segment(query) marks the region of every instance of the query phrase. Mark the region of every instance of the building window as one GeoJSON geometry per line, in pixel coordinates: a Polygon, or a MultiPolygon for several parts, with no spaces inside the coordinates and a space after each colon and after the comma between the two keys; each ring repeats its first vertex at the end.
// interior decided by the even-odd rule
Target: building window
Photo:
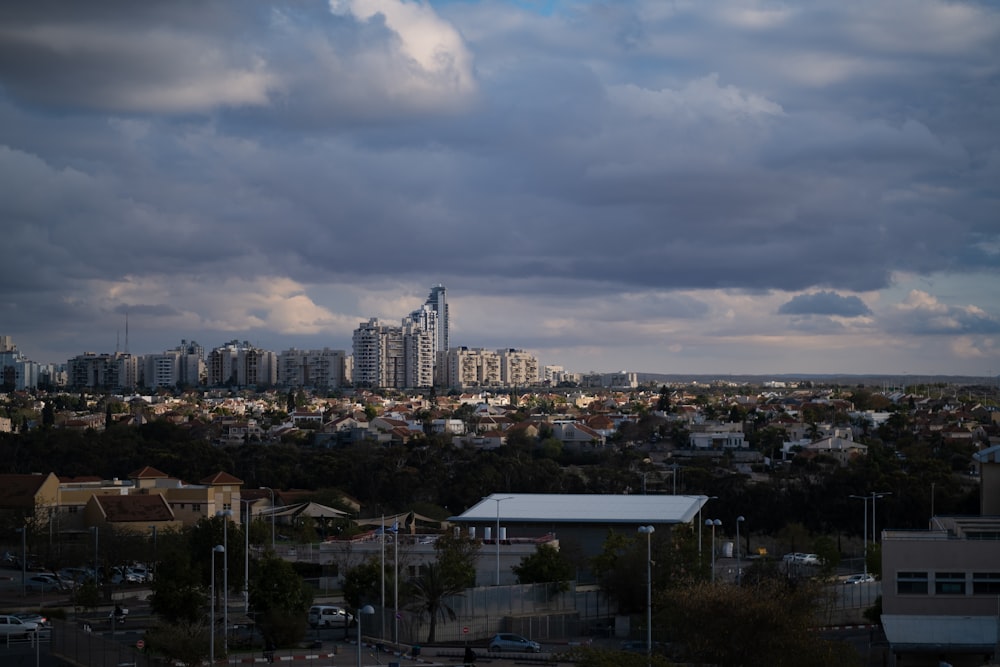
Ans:
{"type": "Polygon", "coordinates": [[[192,511],[196,512],[200,512],[201,510],[201,504],[199,503],[196,503],[192,504],[192,511]]]}
{"type": "Polygon", "coordinates": [[[223,511],[232,511],[232,504],[230,503],[223,503],[222,507],[223,511]]]}
{"type": "Polygon", "coordinates": [[[68,505],[67,510],[69,514],[74,514],[78,513],[79,507],[77,506],[69,506],[68,505]]]}
{"type": "Polygon", "coordinates": [[[977,595],[984,594],[995,595],[1000,593],[1000,573],[993,572],[991,573],[983,573],[977,572],[973,574],[973,594],[977,595]]]}
{"type": "Polygon", "coordinates": [[[928,572],[901,572],[897,572],[897,594],[901,595],[914,594],[922,594],[926,595],[928,592],[928,572]]]}
{"type": "Polygon", "coordinates": [[[964,573],[944,572],[935,572],[935,594],[952,595],[964,595],[966,591],[966,578],[964,573]]]}

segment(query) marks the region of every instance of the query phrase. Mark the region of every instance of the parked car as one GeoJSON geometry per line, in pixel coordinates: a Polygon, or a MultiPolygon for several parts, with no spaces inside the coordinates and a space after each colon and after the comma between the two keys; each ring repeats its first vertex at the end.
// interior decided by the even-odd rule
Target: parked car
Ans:
{"type": "Polygon", "coordinates": [[[312,628],[327,627],[349,627],[354,621],[354,616],[341,607],[330,605],[317,605],[310,608],[307,618],[309,624],[312,628]]]}
{"type": "Polygon", "coordinates": [[[821,559],[816,553],[805,553],[795,552],[786,554],[783,557],[783,562],[787,565],[809,565],[813,566],[821,564],[821,559]]]}
{"type": "Polygon", "coordinates": [[[65,580],[72,581],[74,585],[78,585],[86,581],[94,578],[93,571],[88,568],[80,568],[69,567],[59,570],[58,574],[61,579],[65,580]]]}
{"type": "Polygon", "coordinates": [[[25,589],[31,591],[43,592],[41,593],[60,591],[64,588],[61,581],[55,577],[50,575],[35,575],[25,579],[25,589]]]}
{"type": "Polygon", "coordinates": [[[875,582],[875,577],[870,574],[855,574],[847,577],[844,581],[845,584],[852,585],[875,582]]]}
{"type": "Polygon", "coordinates": [[[539,643],[516,634],[506,633],[498,633],[489,641],[489,651],[494,652],[507,651],[528,652],[537,653],[541,651],[541,647],[539,643]]]}
{"type": "Polygon", "coordinates": [[[0,615],[0,636],[7,637],[13,636],[20,637],[28,637],[38,630],[37,624],[29,621],[25,621],[13,615],[0,615]]]}
{"type": "Polygon", "coordinates": [[[12,615],[18,618],[23,622],[30,623],[34,623],[39,630],[49,628],[51,625],[47,617],[39,613],[26,612],[24,613],[17,613],[12,615]]]}
{"type": "Polygon", "coordinates": [[[129,568],[121,569],[123,568],[115,567],[111,569],[110,582],[114,585],[140,583],[142,583],[146,580],[144,576],[134,572],[129,568]]]}

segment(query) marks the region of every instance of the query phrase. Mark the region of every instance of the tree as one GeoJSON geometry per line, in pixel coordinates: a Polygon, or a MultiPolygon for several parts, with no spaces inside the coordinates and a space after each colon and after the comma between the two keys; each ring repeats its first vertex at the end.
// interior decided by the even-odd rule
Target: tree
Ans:
{"type": "Polygon", "coordinates": [[[660,389],[656,410],[662,412],[667,413],[671,411],[670,392],[666,385],[662,385],[660,389]]]}
{"type": "Polygon", "coordinates": [[[177,661],[186,666],[194,667],[202,665],[209,656],[209,647],[210,641],[208,628],[202,620],[194,623],[183,622],[179,623],[158,623],[147,629],[144,635],[147,650],[151,653],[159,653],[171,660],[177,661]]]}
{"type": "Polygon", "coordinates": [[[45,427],[52,427],[55,423],[55,411],[53,402],[50,400],[46,401],[42,411],[42,425],[45,427]]]}
{"type": "Polygon", "coordinates": [[[556,592],[566,592],[569,588],[569,581],[573,579],[575,572],[573,565],[565,558],[560,550],[551,544],[540,544],[534,553],[523,558],[520,563],[511,568],[521,584],[543,583],[551,583],[556,584],[556,592]]]}
{"type": "Polygon", "coordinates": [[[435,641],[436,627],[439,616],[444,621],[454,620],[457,616],[453,608],[446,603],[447,597],[460,594],[465,590],[465,586],[459,584],[456,579],[446,574],[439,563],[430,563],[424,567],[422,573],[409,583],[409,597],[412,601],[409,606],[417,615],[429,617],[429,627],[426,643],[430,644],[435,641]]]}
{"type": "Polygon", "coordinates": [[[468,537],[445,534],[439,537],[435,542],[434,547],[437,554],[436,561],[441,576],[448,582],[449,586],[459,590],[475,586],[476,563],[480,552],[480,544],[475,540],[468,537]]]}
{"type": "Polygon", "coordinates": [[[161,540],[160,555],[155,578],[152,583],[152,594],[149,600],[151,609],[168,624],[179,625],[191,625],[203,622],[204,610],[209,601],[206,586],[202,579],[206,571],[192,563],[186,535],[176,535],[161,540]]]}
{"type": "Polygon", "coordinates": [[[651,656],[640,653],[603,649],[591,647],[578,647],[570,650],[567,655],[567,660],[579,667],[671,667],[675,664],[665,656],[655,654],[651,656]]]}
{"type": "Polygon", "coordinates": [[[823,598],[820,587],[813,582],[794,583],[766,578],[758,584],[739,587],[702,582],[663,591],[656,625],[666,628],[686,661],[711,663],[723,667],[788,667],[808,664],[814,667],[841,667],[845,665],[860,665],[860,657],[848,643],[823,641],[812,629],[823,598]]]}
{"type": "Polygon", "coordinates": [[[347,570],[344,574],[342,590],[345,601],[354,609],[359,609],[366,603],[377,598],[381,590],[380,581],[380,571],[382,567],[378,559],[373,556],[362,563],[347,570]]]}
{"type": "Polygon", "coordinates": [[[258,560],[251,574],[249,597],[250,608],[257,616],[257,623],[264,634],[272,639],[279,646],[291,645],[300,640],[304,634],[307,613],[313,598],[312,592],[304,583],[291,563],[269,552],[262,559],[258,560]]]}
{"type": "Polygon", "coordinates": [[[602,590],[617,601],[622,611],[631,612],[639,611],[645,607],[646,586],[643,578],[634,576],[636,572],[645,572],[645,540],[641,546],[635,538],[610,530],[603,544],[602,552],[592,559],[592,567],[602,590]]]}
{"type": "Polygon", "coordinates": [[[81,608],[89,610],[94,608],[100,603],[100,593],[96,582],[93,578],[89,578],[84,581],[73,591],[72,600],[75,607],[79,609],[81,608]]]}

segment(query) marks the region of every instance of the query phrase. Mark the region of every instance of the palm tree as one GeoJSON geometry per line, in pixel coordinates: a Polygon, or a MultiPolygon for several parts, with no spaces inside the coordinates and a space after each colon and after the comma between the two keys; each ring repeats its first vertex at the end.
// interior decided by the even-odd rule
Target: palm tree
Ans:
{"type": "Polygon", "coordinates": [[[411,589],[412,609],[419,614],[429,616],[429,629],[426,644],[434,643],[438,617],[445,621],[457,619],[456,611],[445,602],[447,597],[460,594],[464,591],[464,584],[446,575],[437,563],[430,563],[425,568],[422,574],[410,583],[411,589]]]}

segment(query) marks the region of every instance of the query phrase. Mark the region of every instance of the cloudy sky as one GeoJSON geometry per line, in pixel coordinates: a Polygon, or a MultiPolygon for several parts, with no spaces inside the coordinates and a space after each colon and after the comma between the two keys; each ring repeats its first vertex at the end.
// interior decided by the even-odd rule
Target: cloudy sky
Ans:
{"type": "Polygon", "coordinates": [[[0,331],[36,362],[61,362],[78,353],[123,350],[126,311],[131,353],[159,352],[193,338],[208,349],[236,338],[278,351],[293,347],[350,349],[352,330],[373,316],[397,324],[438,282],[448,286],[454,346],[523,348],[570,370],[724,373],[839,373],[1000,374],[1000,5],[989,1],[541,0],[126,1],[26,0],[0,3],[0,331]]]}

